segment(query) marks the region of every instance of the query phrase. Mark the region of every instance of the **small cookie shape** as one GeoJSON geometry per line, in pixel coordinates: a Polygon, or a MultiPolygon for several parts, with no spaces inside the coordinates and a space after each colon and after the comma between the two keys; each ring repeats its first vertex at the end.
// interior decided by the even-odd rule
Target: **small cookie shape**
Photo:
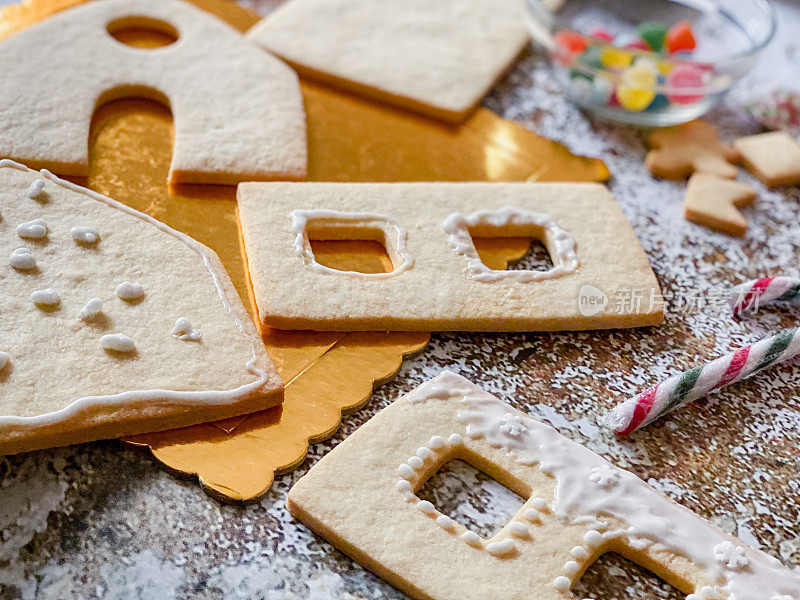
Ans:
{"type": "Polygon", "coordinates": [[[645,164],[654,175],[667,179],[679,179],[687,177],[696,171],[731,179],[736,177],[738,170],[733,163],[738,160],[738,152],[732,147],[718,141],[716,127],[704,121],[697,120],[678,126],[654,130],[648,138],[648,143],[652,150],[647,154],[645,164]]]}
{"type": "Polygon", "coordinates": [[[649,569],[694,600],[718,598],[753,600],[794,597],[800,587],[800,577],[774,558],[747,545],[651,488],[642,480],[477,387],[462,377],[447,371],[392,403],[321,459],[289,492],[287,502],[291,514],[351,557],[414,598],[431,600],[518,600],[573,600],[570,588],[600,555],[615,551],[649,569]],[[488,540],[478,535],[415,495],[426,480],[452,459],[469,461],[527,500],[506,526],[488,540]]]}
{"type": "Polygon", "coordinates": [[[747,230],[748,224],[746,219],[738,209],[752,204],[757,196],[757,191],[749,185],[705,173],[695,173],[689,180],[684,200],[684,213],[687,220],[712,229],[736,236],[743,236],[747,230]]]}
{"type": "Polygon", "coordinates": [[[0,42],[0,72],[3,78],[0,94],[0,155],[66,175],[86,176],[88,167],[88,141],[91,119],[97,107],[109,101],[130,96],[146,97],[169,106],[174,115],[175,138],[169,176],[171,183],[235,184],[242,180],[303,179],[306,171],[305,113],[297,76],[287,64],[253,46],[239,32],[198,7],[180,0],[104,0],[69,8],[0,42]],[[179,41],[158,49],[133,48],[116,40],[111,34],[130,27],[175,33],[179,41]]]}
{"type": "Polygon", "coordinates": [[[244,247],[260,319],[268,326],[281,329],[409,331],[458,330],[515,331],[588,329],[653,325],[664,320],[659,287],[646,256],[625,217],[606,188],[599,184],[457,183],[368,184],[364,183],[246,183],[239,185],[237,195],[244,247]],[[314,256],[311,239],[368,239],[383,242],[393,266],[392,272],[371,274],[336,270],[319,263],[314,256]],[[497,270],[484,265],[471,237],[524,237],[540,239],[549,252],[553,267],[539,270],[497,270]],[[614,301],[633,289],[639,300],[623,306],[614,301]],[[593,289],[599,297],[591,306],[583,304],[584,289],[593,289]]]}
{"type": "Polygon", "coordinates": [[[506,70],[528,42],[524,5],[518,0],[436,0],[381,0],[376,2],[359,0],[289,0],[254,26],[247,35],[254,43],[285,59],[305,76],[450,122],[460,122],[477,105],[493,84],[506,70]]]}
{"type": "Polygon", "coordinates": [[[741,156],[743,164],[760,180],[766,185],[770,187],[786,186],[800,184],[800,145],[789,133],[780,131],[760,134],[740,138],[733,143],[741,156]]]}
{"type": "Polygon", "coordinates": [[[0,161],[0,252],[12,258],[0,268],[4,291],[0,296],[0,333],[6,365],[0,371],[0,455],[173,428],[248,413],[281,403],[283,387],[260,339],[219,259],[210,249],[140,212],[44,172],[38,173],[8,159],[0,161]],[[40,220],[47,223],[46,238],[21,239],[16,233],[17,225],[40,220]],[[35,180],[43,180],[47,203],[29,198],[24,192],[35,180]],[[97,234],[92,244],[77,243],[71,232],[77,227],[91,228],[97,234]],[[203,334],[190,327],[191,344],[175,334],[176,321],[188,324],[188,315],[203,334]]]}

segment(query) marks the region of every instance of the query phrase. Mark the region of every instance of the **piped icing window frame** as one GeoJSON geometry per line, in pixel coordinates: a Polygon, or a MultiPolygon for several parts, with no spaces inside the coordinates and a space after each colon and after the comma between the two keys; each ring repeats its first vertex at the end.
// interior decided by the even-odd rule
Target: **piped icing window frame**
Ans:
{"type": "Polygon", "coordinates": [[[384,409],[314,466],[290,491],[287,503],[292,514],[360,562],[411,595],[435,600],[484,598],[489,590],[494,600],[510,600],[528,596],[540,600],[566,600],[574,598],[569,589],[598,557],[610,550],[622,554],[687,593],[687,600],[783,600],[800,588],[800,577],[769,555],[748,546],[648,486],[645,482],[453,373],[445,372],[384,409]],[[529,500],[493,538],[481,538],[415,495],[424,482],[452,457],[466,460],[529,500]],[[364,514],[369,514],[371,526],[363,525],[364,514]]]}
{"type": "Polygon", "coordinates": [[[407,231],[388,216],[374,213],[354,213],[331,210],[294,210],[289,214],[292,230],[295,234],[293,245],[297,255],[310,270],[329,275],[375,279],[386,279],[395,277],[413,267],[415,261],[407,249],[407,231]],[[367,273],[356,271],[344,271],[331,268],[317,262],[310,241],[309,228],[322,234],[319,239],[332,240],[370,240],[379,242],[384,245],[393,267],[392,271],[384,273],[367,273]],[[378,231],[382,235],[373,235],[378,231]]]}
{"type": "Polygon", "coordinates": [[[604,185],[575,183],[278,183],[247,182],[238,186],[237,196],[243,243],[259,317],[266,326],[280,329],[410,331],[547,331],[631,327],[660,324],[663,320],[663,305],[657,280],[629,223],[604,185]],[[303,234],[301,219],[286,218],[295,210],[297,215],[363,216],[367,224],[378,217],[390,230],[384,233],[394,272],[375,276],[327,269],[314,264],[312,251],[303,234]],[[495,237],[527,235],[544,238],[555,264],[549,271],[493,271],[481,265],[469,236],[472,222],[495,237]],[[581,289],[588,285],[606,293],[608,301],[628,291],[655,301],[632,303],[627,311],[618,311],[613,301],[588,315],[579,304],[581,289]],[[451,239],[454,235],[470,257],[457,253],[451,239]],[[394,249],[392,241],[407,238],[394,249]],[[442,230],[447,221],[451,231],[442,230]]]}
{"type": "Polygon", "coordinates": [[[579,265],[575,239],[571,234],[558,226],[552,218],[545,214],[521,210],[511,207],[506,207],[495,211],[479,211],[465,216],[459,213],[453,213],[441,224],[454,251],[467,259],[470,276],[477,281],[490,283],[504,279],[509,279],[524,283],[546,280],[574,273],[579,265]],[[493,270],[483,263],[475,247],[472,236],[485,237],[497,237],[497,230],[503,230],[504,237],[533,237],[543,242],[553,262],[553,267],[547,270],[493,270]]]}

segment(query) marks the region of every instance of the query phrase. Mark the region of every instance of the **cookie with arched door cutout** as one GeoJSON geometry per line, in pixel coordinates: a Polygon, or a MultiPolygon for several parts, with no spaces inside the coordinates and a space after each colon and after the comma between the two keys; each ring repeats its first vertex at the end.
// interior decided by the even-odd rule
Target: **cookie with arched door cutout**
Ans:
{"type": "Polygon", "coordinates": [[[174,146],[169,176],[171,183],[234,184],[244,180],[303,179],[306,171],[305,113],[297,76],[287,64],[251,45],[238,31],[208,13],[182,0],[107,0],[82,4],[58,13],[0,42],[0,72],[4,78],[0,93],[0,155],[40,168],[47,168],[61,175],[86,176],[88,167],[88,140],[92,115],[99,105],[124,97],[145,97],[168,105],[174,116],[174,146]],[[132,48],[113,35],[130,27],[174,34],[178,42],[159,48],[132,48]]]}

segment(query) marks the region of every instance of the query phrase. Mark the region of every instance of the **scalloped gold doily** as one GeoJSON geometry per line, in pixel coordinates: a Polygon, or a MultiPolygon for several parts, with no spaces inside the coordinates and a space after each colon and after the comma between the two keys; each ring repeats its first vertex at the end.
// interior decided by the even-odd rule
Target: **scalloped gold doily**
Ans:
{"type": "MultiPolygon", "coordinates": [[[[241,503],[255,500],[270,488],[275,473],[289,471],[305,459],[309,442],[325,439],[337,429],[343,412],[354,411],[367,401],[374,387],[394,376],[404,357],[423,349],[429,338],[429,333],[349,333],[261,330],[266,346],[287,387],[283,406],[219,422],[127,438],[128,442],[151,450],[153,456],[173,472],[197,478],[207,492],[225,501],[241,503]]],[[[302,85],[308,122],[309,162],[308,179],[320,181],[550,180],[603,181],[610,175],[601,160],[575,156],[558,143],[539,136],[480,107],[462,126],[453,127],[304,81],[302,85]]],[[[127,98],[102,107],[94,114],[90,145],[89,187],[134,207],[201,241],[218,252],[241,296],[252,301],[239,239],[234,187],[219,186],[183,186],[171,189],[165,185],[172,145],[172,118],[168,109],[148,101],[127,98]]],[[[385,250],[368,243],[314,242],[316,259],[333,267],[374,271],[387,268],[385,250]]],[[[80,3],[85,0],[32,0],[0,9],[0,40],[58,11],[80,3]]],[[[483,261],[493,268],[502,268],[528,251],[530,239],[475,240],[483,261]]],[[[257,15],[225,0],[192,0],[243,32],[259,19],[257,15]]],[[[149,38],[139,31],[126,41],[147,47],[149,38]]]]}

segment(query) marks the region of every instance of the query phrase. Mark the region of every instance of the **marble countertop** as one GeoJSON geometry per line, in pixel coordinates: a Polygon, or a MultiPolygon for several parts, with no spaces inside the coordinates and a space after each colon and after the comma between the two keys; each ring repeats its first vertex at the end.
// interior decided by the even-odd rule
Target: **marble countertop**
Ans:
{"type": "MultiPolygon", "coordinates": [[[[620,441],[599,425],[599,416],[618,401],[671,374],[797,323],[798,308],[778,308],[734,324],[719,303],[720,291],[743,280],[767,274],[800,275],[800,188],[768,190],[744,172],[740,178],[760,190],[758,203],[746,211],[751,229],[744,239],[729,238],[684,221],[681,207],[684,184],[653,179],[643,166],[645,147],[641,130],[592,120],[567,102],[540,55],[528,53],[494,90],[484,104],[503,116],[568,145],[573,151],[603,158],[613,174],[610,186],[647,251],[669,304],[666,324],[647,330],[528,335],[438,334],[422,354],[406,362],[395,380],[380,388],[365,408],[347,418],[333,439],[312,446],[308,462],[279,479],[261,502],[244,508],[227,506],[207,497],[194,482],[175,479],[144,454],[111,441],[0,459],[0,599],[31,598],[242,598],[332,600],[405,597],[295,522],[284,507],[287,490],[317,459],[392,400],[448,367],[638,475],[665,494],[800,572],[800,363],[778,367],[685,408],[628,439],[620,441]]],[[[707,116],[726,140],[759,131],[741,105],[773,84],[800,86],[800,3],[778,2],[779,34],[752,74],[707,116]]],[[[498,530],[523,501],[500,485],[461,463],[435,476],[422,493],[439,507],[479,531],[498,530]]],[[[606,556],[596,563],[574,591],[577,598],[684,598],[623,559],[606,556]]],[[[277,2],[253,0],[245,4],[266,14],[277,2]]]]}

